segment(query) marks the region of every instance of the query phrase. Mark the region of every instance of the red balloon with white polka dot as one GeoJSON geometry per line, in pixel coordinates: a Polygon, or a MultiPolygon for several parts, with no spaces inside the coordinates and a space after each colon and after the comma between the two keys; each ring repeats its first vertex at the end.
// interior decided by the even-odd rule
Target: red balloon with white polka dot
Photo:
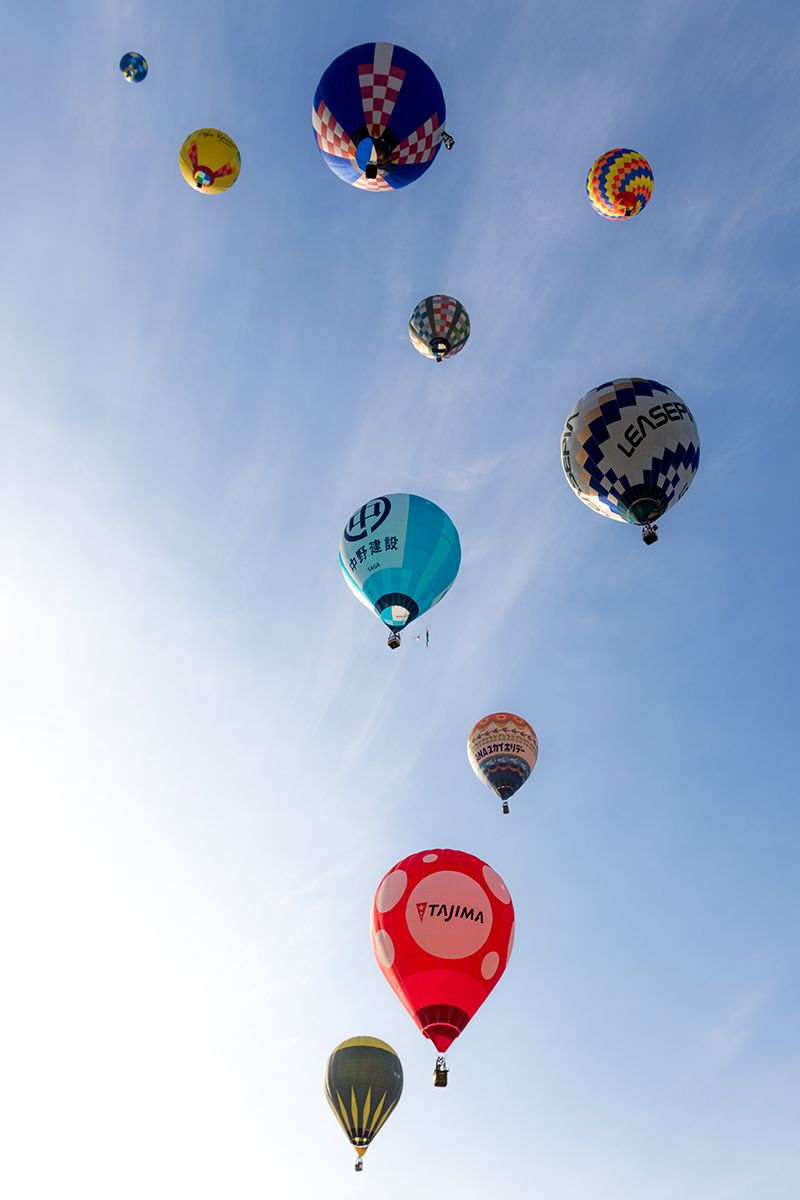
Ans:
{"type": "Polygon", "coordinates": [[[373,950],[383,974],[423,1034],[443,1053],[457,1038],[503,975],[511,953],[514,937],[514,910],[510,894],[501,877],[484,861],[464,851],[439,849],[418,852],[397,863],[382,879],[373,902],[371,926],[373,950]]]}

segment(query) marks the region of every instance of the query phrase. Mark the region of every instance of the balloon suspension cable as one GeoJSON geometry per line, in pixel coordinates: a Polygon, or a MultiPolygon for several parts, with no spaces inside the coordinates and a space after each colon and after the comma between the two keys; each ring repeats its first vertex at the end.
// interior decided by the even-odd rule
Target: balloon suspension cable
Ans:
{"type": "Polygon", "coordinates": [[[445,1055],[441,1055],[436,1058],[436,1063],[433,1074],[433,1082],[435,1087],[446,1087],[447,1083],[448,1069],[446,1065],[445,1055]]]}
{"type": "Polygon", "coordinates": [[[453,149],[455,142],[454,138],[445,131],[443,130],[441,135],[441,139],[445,147],[448,151],[453,149]]]}
{"type": "Polygon", "coordinates": [[[658,536],[657,532],[658,526],[654,523],[645,523],[641,531],[643,541],[645,545],[651,545],[658,541],[658,536]]]}

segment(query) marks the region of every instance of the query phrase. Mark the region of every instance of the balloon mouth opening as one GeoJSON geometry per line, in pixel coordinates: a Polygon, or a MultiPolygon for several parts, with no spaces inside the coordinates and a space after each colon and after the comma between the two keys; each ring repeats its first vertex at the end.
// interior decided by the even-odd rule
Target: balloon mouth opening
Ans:
{"type": "Polygon", "coordinates": [[[667,510],[667,498],[663,490],[641,485],[621,497],[618,503],[618,510],[631,524],[644,525],[652,522],[659,518],[667,510]]]}
{"type": "Polygon", "coordinates": [[[501,800],[505,801],[511,798],[514,794],[516,789],[514,787],[507,785],[499,785],[497,788],[497,792],[501,800]]]}
{"type": "Polygon", "coordinates": [[[194,172],[194,180],[197,188],[200,189],[211,186],[215,178],[215,173],[211,168],[205,167],[197,167],[194,172]]]}
{"type": "Polygon", "coordinates": [[[445,1053],[449,1048],[454,1040],[459,1036],[459,1032],[454,1026],[442,1024],[429,1026],[423,1031],[425,1036],[430,1039],[438,1051],[445,1053]]]}
{"type": "Polygon", "coordinates": [[[619,203],[619,207],[626,217],[634,215],[639,204],[639,198],[633,193],[628,192],[620,194],[619,203]]]}
{"type": "Polygon", "coordinates": [[[438,1051],[443,1054],[464,1029],[469,1020],[469,1016],[464,1010],[448,1005],[439,1005],[426,1006],[415,1013],[416,1020],[424,1035],[431,1040],[438,1051]]]}
{"type": "Polygon", "coordinates": [[[419,606],[410,596],[400,593],[388,593],[374,602],[374,609],[386,626],[395,631],[401,630],[419,615],[419,606]]]}
{"type": "Polygon", "coordinates": [[[450,342],[447,339],[439,337],[433,337],[430,342],[430,348],[437,362],[441,362],[443,358],[448,354],[451,348],[450,342]]]}
{"type": "Polygon", "coordinates": [[[355,134],[356,148],[356,162],[363,172],[367,180],[376,180],[379,175],[383,176],[391,170],[390,158],[396,141],[393,141],[386,130],[384,135],[373,137],[365,131],[355,134]]]}

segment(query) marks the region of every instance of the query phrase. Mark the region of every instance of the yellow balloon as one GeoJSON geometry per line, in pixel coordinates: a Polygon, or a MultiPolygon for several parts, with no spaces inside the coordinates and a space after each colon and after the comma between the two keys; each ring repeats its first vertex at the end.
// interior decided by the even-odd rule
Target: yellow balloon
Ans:
{"type": "Polygon", "coordinates": [[[205,128],[196,131],[187,137],[180,150],[179,159],[180,170],[187,183],[195,189],[205,193],[214,194],[227,190],[234,184],[240,173],[241,163],[239,151],[234,141],[225,133],[217,129],[205,128]]]}

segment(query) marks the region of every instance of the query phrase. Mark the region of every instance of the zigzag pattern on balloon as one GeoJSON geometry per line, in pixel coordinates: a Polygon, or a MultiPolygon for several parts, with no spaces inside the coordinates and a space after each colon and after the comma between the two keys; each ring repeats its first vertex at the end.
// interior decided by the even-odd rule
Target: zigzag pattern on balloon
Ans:
{"type": "Polygon", "coordinates": [[[593,164],[588,174],[586,188],[589,200],[596,212],[609,220],[625,220],[637,215],[649,201],[654,187],[654,177],[649,162],[639,153],[625,148],[616,148],[600,156],[593,164]]]}
{"type": "Polygon", "coordinates": [[[683,495],[693,479],[699,464],[699,434],[690,410],[671,389],[655,381],[636,377],[607,382],[587,393],[567,420],[562,437],[562,464],[567,480],[582,500],[594,510],[613,519],[640,525],[656,520],[683,495]]]}

